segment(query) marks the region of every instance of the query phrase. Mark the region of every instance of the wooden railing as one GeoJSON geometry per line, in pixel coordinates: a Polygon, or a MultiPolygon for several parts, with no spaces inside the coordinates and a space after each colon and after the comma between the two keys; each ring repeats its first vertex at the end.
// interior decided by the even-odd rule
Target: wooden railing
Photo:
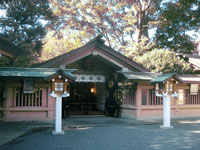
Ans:
{"type": "Polygon", "coordinates": [[[149,101],[148,105],[162,105],[163,103],[163,98],[161,97],[157,97],[155,93],[155,90],[151,89],[150,91],[149,89],[149,101]]]}
{"type": "Polygon", "coordinates": [[[124,104],[136,105],[136,90],[134,89],[119,89],[118,92],[118,97],[122,102],[124,104]]]}
{"type": "Polygon", "coordinates": [[[155,105],[153,106],[158,105],[162,105],[163,103],[163,98],[161,97],[157,97],[155,93],[154,89],[148,89],[150,90],[146,89],[142,89],[142,105],[155,105]]]}
{"type": "Polygon", "coordinates": [[[191,95],[190,91],[188,90],[186,90],[185,93],[185,104],[200,104],[200,91],[196,94],[198,95],[191,95]]]}
{"type": "Polygon", "coordinates": [[[15,91],[15,97],[14,106],[33,106],[37,107],[38,106],[42,106],[42,88],[35,88],[33,93],[28,94],[23,93],[23,88],[16,88],[15,91]]]}

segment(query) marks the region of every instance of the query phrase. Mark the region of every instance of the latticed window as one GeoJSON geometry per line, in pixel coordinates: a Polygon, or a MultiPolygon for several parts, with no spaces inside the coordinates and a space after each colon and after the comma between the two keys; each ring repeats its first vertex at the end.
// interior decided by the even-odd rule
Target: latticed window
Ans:
{"type": "Polygon", "coordinates": [[[23,92],[23,88],[16,88],[15,101],[14,105],[17,106],[42,106],[42,88],[34,88],[34,92],[32,93],[25,93],[23,92]]]}
{"type": "Polygon", "coordinates": [[[163,98],[161,97],[157,97],[155,93],[155,90],[153,89],[142,89],[142,105],[162,105],[163,103],[163,98]]]}
{"type": "Polygon", "coordinates": [[[120,99],[123,104],[128,104],[135,105],[136,103],[136,88],[131,86],[132,87],[122,87],[119,89],[118,90],[118,95],[119,101],[120,99]]]}
{"type": "Polygon", "coordinates": [[[198,91],[196,95],[191,94],[189,90],[185,90],[185,104],[200,104],[200,91],[198,91]]]}
{"type": "Polygon", "coordinates": [[[163,97],[157,97],[154,89],[150,89],[152,90],[149,90],[149,103],[147,104],[152,105],[162,105],[163,103],[163,97]]]}

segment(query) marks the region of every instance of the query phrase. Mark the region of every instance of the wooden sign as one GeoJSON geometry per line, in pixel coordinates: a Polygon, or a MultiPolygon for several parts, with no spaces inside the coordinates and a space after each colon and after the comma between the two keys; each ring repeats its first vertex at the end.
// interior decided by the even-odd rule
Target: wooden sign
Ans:
{"type": "Polygon", "coordinates": [[[197,84],[191,84],[190,87],[190,94],[193,95],[197,95],[199,90],[199,85],[197,84]]]}
{"type": "Polygon", "coordinates": [[[58,94],[62,94],[67,93],[67,85],[68,79],[65,78],[61,75],[57,75],[59,76],[55,76],[52,80],[52,93],[58,94]]]}
{"type": "Polygon", "coordinates": [[[176,84],[179,82],[177,81],[173,78],[169,79],[165,84],[165,90],[164,88],[165,93],[168,92],[166,93],[172,94],[177,93],[176,84]]]}
{"type": "Polygon", "coordinates": [[[23,90],[24,93],[33,93],[34,89],[34,81],[31,79],[24,79],[24,83],[23,90]]]}
{"type": "Polygon", "coordinates": [[[72,76],[71,73],[67,73],[65,72],[61,69],[59,70],[55,73],[50,75],[47,78],[46,76],[46,81],[49,82],[51,82],[51,90],[52,94],[69,94],[67,90],[68,90],[69,82],[71,82],[75,80],[75,77],[72,76]]]}

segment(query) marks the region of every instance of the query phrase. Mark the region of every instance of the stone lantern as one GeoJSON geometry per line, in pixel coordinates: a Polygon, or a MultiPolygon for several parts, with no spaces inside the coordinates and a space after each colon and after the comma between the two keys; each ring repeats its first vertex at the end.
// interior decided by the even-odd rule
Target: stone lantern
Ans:
{"type": "Polygon", "coordinates": [[[62,75],[60,74],[55,77],[51,79],[51,89],[53,94],[67,94],[67,88],[68,82],[68,78],[66,78],[62,75]]]}
{"type": "Polygon", "coordinates": [[[177,90],[176,86],[177,84],[182,82],[182,80],[177,77],[176,78],[176,74],[163,74],[152,80],[151,83],[153,83],[155,87],[156,96],[161,97],[163,97],[163,126],[160,127],[163,128],[172,128],[174,127],[170,125],[170,117],[171,119],[170,112],[170,97],[177,97],[177,90]]]}
{"type": "MultiPolygon", "coordinates": [[[[176,78],[172,77],[173,78],[170,78],[164,81],[160,82],[156,81],[158,82],[155,82],[155,90],[156,94],[165,94],[163,93],[167,94],[171,94],[169,95],[177,93],[177,89],[176,86],[179,82],[176,78]]],[[[154,81],[151,81],[152,84],[154,81]]]]}
{"type": "Polygon", "coordinates": [[[53,134],[56,135],[60,134],[64,134],[64,131],[62,131],[62,97],[68,97],[69,95],[68,90],[68,86],[69,82],[71,82],[75,80],[76,79],[72,76],[70,71],[66,70],[63,70],[61,69],[55,72],[55,73],[51,75],[46,78],[47,82],[51,82],[51,91],[50,96],[54,97],[56,98],[55,113],[55,131],[53,131],[53,134]]]}

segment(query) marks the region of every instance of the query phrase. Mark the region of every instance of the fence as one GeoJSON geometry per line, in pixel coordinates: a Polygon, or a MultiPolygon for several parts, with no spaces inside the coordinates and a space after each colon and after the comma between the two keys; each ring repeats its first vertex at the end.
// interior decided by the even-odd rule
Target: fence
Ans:
{"type": "Polygon", "coordinates": [[[153,89],[148,90],[150,89],[142,89],[142,105],[162,105],[163,103],[163,98],[161,97],[157,97],[155,93],[155,90],[153,89]]]}
{"type": "Polygon", "coordinates": [[[34,88],[34,92],[32,93],[23,93],[23,88],[16,88],[15,93],[15,97],[14,106],[36,106],[36,107],[38,106],[42,106],[42,88],[34,88]]]}
{"type": "Polygon", "coordinates": [[[186,90],[185,93],[185,104],[200,104],[200,91],[196,94],[198,95],[191,95],[190,91],[188,90],[186,90]]]}
{"type": "Polygon", "coordinates": [[[124,104],[136,105],[136,89],[134,88],[122,88],[118,89],[118,97],[122,102],[124,104]]]}

